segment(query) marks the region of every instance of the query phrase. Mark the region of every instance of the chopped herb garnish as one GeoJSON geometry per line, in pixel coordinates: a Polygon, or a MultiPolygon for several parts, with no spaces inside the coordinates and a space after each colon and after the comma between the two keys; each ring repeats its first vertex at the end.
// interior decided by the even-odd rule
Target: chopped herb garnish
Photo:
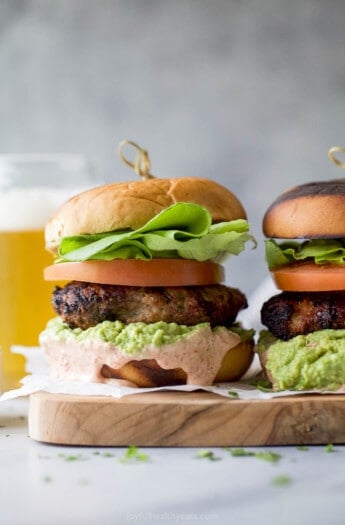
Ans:
{"type": "Polygon", "coordinates": [[[120,461],[124,463],[134,461],[140,461],[144,462],[149,460],[149,458],[148,454],[139,451],[138,447],[133,445],[132,445],[130,446],[129,446],[124,454],[120,459],[120,461]]]}
{"type": "Polygon", "coordinates": [[[72,462],[82,460],[86,459],[80,454],[78,454],[72,455],[74,454],[67,455],[59,452],[58,457],[65,459],[65,461],[72,462]]]}
{"type": "Polygon", "coordinates": [[[258,452],[254,454],[257,459],[263,459],[261,460],[267,461],[272,463],[276,463],[281,457],[281,455],[273,452],[258,452]]]}
{"type": "Polygon", "coordinates": [[[285,486],[290,484],[292,480],[291,479],[289,476],[285,475],[281,475],[274,477],[272,480],[272,484],[276,486],[285,486]]]}
{"type": "Polygon", "coordinates": [[[211,461],[216,461],[222,459],[219,457],[215,456],[214,452],[209,450],[199,450],[196,457],[199,459],[207,459],[211,461]]]}
{"type": "Polygon", "coordinates": [[[79,454],[77,455],[69,455],[65,457],[66,461],[77,461],[82,459],[81,455],[79,454]]]}
{"type": "Polygon", "coordinates": [[[302,451],[308,451],[309,449],[309,447],[305,445],[301,445],[297,447],[297,450],[302,451]]]}
{"type": "Polygon", "coordinates": [[[255,452],[245,450],[244,448],[236,448],[234,449],[229,449],[231,456],[236,457],[251,457],[255,456],[255,452]]]}
{"type": "Polygon", "coordinates": [[[262,378],[258,378],[251,381],[252,386],[254,386],[259,390],[263,392],[273,392],[272,385],[268,380],[262,378]]]}
{"type": "Polygon", "coordinates": [[[249,451],[243,448],[236,448],[234,449],[227,449],[233,457],[254,457],[258,459],[264,460],[272,463],[276,463],[281,457],[281,455],[274,452],[266,451],[263,452],[249,451]]]}
{"type": "Polygon", "coordinates": [[[325,450],[327,453],[331,453],[335,451],[334,448],[333,444],[327,444],[325,448],[325,450]]]}
{"type": "Polygon", "coordinates": [[[44,483],[48,483],[52,482],[52,477],[48,475],[47,475],[43,477],[43,481],[44,483]]]}
{"type": "Polygon", "coordinates": [[[115,454],[113,454],[109,452],[105,452],[100,455],[103,457],[115,457],[115,454]]]}
{"type": "Polygon", "coordinates": [[[239,394],[235,391],[228,391],[228,395],[233,398],[238,398],[239,396],[239,394]]]}

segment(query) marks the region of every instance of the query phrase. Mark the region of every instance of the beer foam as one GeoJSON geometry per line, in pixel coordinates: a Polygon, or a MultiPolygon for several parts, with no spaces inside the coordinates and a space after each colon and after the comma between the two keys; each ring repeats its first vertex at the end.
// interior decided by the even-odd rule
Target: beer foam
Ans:
{"type": "Polygon", "coordinates": [[[68,198],[82,191],[80,188],[61,188],[61,189],[37,187],[38,188],[17,188],[4,191],[0,191],[0,230],[5,231],[21,231],[43,229],[49,219],[60,205],[64,203],[68,198]]]}

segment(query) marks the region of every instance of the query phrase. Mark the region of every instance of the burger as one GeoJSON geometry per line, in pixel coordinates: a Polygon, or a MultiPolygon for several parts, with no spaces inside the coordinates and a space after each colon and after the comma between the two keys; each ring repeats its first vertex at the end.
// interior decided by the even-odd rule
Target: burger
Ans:
{"type": "Polygon", "coordinates": [[[60,207],[45,227],[46,248],[55,255],[55,263],[45,269],[44,279],[59,282],[53,291],[52,303],[57,315],[40,335],[40,344],[49,362],[52,375],[55,379],[101,382],[112,382],[119,379],[140,387],[163,386],[179,384],[209,385],[216,382],[237,380],[248,370],[253,358],[253,331],[242,328],[236,321],[237,313],[248,305],[242,291],[224,285],[224,269],[220,264],[227,255],[238,255],[249,241],[256,241],[251,237],[244,207],[232,192],[212,180],[197,178],[152,179],[134,182],[109,184],[76,195],[60,207]]]}
{"type": "Polygon", "coordinates": [[[261,315],[262,324],[268,329],[261,332],[256,348],[266,375],[275,390],[337,390],[345,385],[345,178],[304,184],[293,188],[280,195],[269,207],[263,218],[263,232],[269,238],[266,242],[266,259],[275,284],[281,292],[267,300],[262,306],[261,315]]]}

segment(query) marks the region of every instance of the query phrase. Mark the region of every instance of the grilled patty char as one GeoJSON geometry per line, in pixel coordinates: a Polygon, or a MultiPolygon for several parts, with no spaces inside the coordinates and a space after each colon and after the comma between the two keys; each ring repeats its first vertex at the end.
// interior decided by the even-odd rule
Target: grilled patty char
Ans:
{"type": "Polygon", "coordinates": [[[85,329],[95,325],[105,320],[113,321],[118,320],[126,324],[137,322],[153,323],[158,321],[173,322],[190,326],[203,322],[209,322],[212,327],[219,325],[229,326],[235,321],[238,311],[247,307],[246,297],[239,290],[220,285],[185,287],[141,287],[106,285],[73,281],[62,288],[56,287],[53,294],[53,305],[55,310],[71,328],[79,327],[85,329]]]}
{"type": "Polygon", "coordinates": [[[264,303],[261,312],[261,321],[273,334],[276,337],[283,340],[287,340],[297,335],[305,334],[319,330],[328,329],[341,329],[345,328],[345,291],[336,291],[334,292],[284,292],[274,296],[264,303]]]}

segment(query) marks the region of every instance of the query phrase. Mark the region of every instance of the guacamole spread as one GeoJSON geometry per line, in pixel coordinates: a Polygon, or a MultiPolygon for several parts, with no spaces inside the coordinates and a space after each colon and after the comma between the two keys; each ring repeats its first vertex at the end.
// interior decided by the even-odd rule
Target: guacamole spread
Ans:
{"type": "Polygon", "coordinates": [[[345,384],[345,329],[334,330],[326,329],[307,334],[294,337],[288,341],[282,341],[275,338],[270,332],[262,331],[258,344],[258,352],[268,350],[266,368],[269,372],[276,390],[298,390],[321,389],[336,390],[345,384]]]}
{"type": "Polygon", "coordinates": [[[181,325],[174,323],[159,322],[148,324],[141,322],[133,323],[126,325],[119,321],[105,321],[85,330],[78,328],[71,328],[58,317],[49,321],[43,335],[51,335],[61,341],[70,341],[81,342],[87,340],[91,340],[111,343],[119,347],[126,354],[131,355],[139,352],[146,345],[151,344],[156,347],[176,342],[189,337],[200,329],[209,326],[208,322],[191,326],[181,325]]]}

